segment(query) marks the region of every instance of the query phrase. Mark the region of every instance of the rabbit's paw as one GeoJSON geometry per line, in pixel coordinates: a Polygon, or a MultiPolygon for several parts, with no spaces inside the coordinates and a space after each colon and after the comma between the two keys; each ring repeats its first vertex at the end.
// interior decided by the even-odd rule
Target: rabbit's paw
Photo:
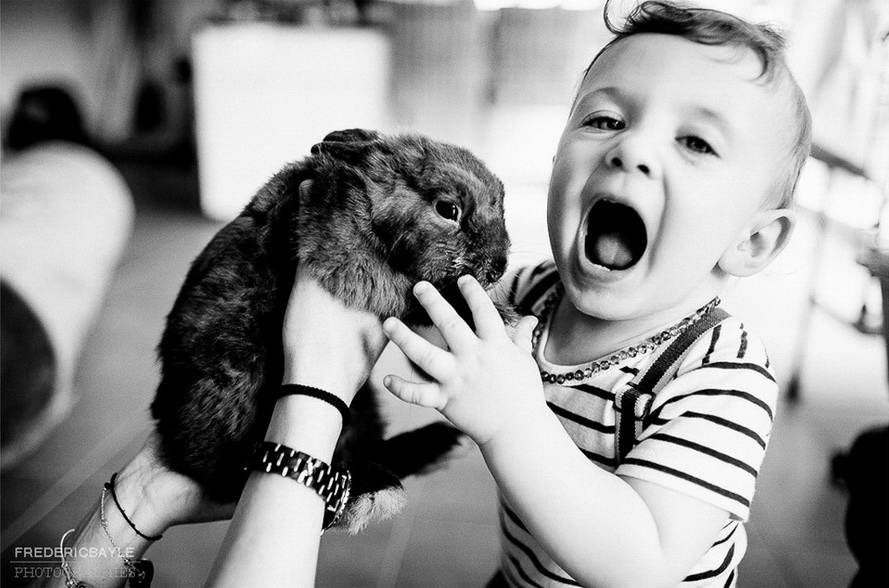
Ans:
{"type": "Polygon", "coordinates": [[[360,495],[354,498],[347,506],[341,517],[336,523],[336,527],[352,535],[359,533],[370,523],[388,519],[398,514],[403,508],[406,502],[406,493],[402,487],[393,487],[360,495]]]}

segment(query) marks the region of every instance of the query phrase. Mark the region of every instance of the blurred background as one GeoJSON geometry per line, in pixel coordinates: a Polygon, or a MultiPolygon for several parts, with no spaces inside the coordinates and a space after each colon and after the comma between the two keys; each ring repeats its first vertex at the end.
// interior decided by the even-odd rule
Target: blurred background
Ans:
{"type": "MultiPolygon", "coordinates": [[[[139,450],[151,427],[148,409],[158,378],[154,347],[189,264],[209,239],[283,163],[300,158],[330,130],[352,127],[418,131],[474,149],[505,182],[507,223],[517,257],[541,258],[549,254],[543,215],[551,162],[580,72],[608,39],[598,0],[463,0],[430,2],[359,0],[0,0],[0,110],[4,150],[0,164],[0,275],[2,279],[2,511],[2,584],[25,585],[15,547],[50,547],[96,503],[103,483],[139,450]]],[[[889,299],[889,228],[886,203],[889,172],[889,5],[883,0],[727,0],[697,3],[780,26],[789,34],[789,62],[810,103],[815,122],[815,148],[801,180],[797,205],[800,221],[791,245],[765,273],[734,285],[724,303],[765,340],[782,388],[782,400],[748,529],[751,547],[740,572],[740,587],[847,587],[862,564],[885,576],[889,395],[884,317],[889,299]],[[864,551],[849,534],[873,537],[864,551]]],[[[407,481],[408,505],[400,516],[352,538],[330,532],[323,538],[319,586],[482,586],[497,568],[495,489],[476,450],[442,471],[407,481]]],[[[196,586],[206,578],[227,523],[172,528],[146,555],[156,563],[155,586],[196,586]]],[[[435,420],[432,413],[380,395],[392,434],[435,420]]],[[[633,2],[612,2],[615,15],[633,2]]],[[[383,363],[396,365],[400,359],[388,351],[383,363]]]]}

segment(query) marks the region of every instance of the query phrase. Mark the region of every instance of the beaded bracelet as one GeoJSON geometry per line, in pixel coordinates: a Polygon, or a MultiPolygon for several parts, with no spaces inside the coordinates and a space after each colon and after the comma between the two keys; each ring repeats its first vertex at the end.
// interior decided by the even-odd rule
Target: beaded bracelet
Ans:
{"type": "Polygon", "coordinates": [[[60,566],[65,576],[65,586],[68,588],[91,588],[90,585],[77,579],[72,570],[70,564],[65,557],[65,552],[64,543],[67,536],[74,532],[76,529],[71,529],[64,533],[60,541],[60,566]]]}
{"type": "MultiPolygon", "coordinates": [[[[153,579],[154,571],[153,563],[148,559],[132,560],[123,556],[122,551],[115,542],[110,531],[105,514],[105,508],[106,492],[110,490],[114,497],[114,481],[117,474],[115,473],[112,477],[111,482],[107,483],[103,488],[100,500],[100,522],[110,543],[115,549],[120,556],[126,568],[129,579],[128,585],[132,588],[149,588],[153,579]]],[[[145,537],[134,526],[133,528],[140,536],[145,537]]],[[[115,501],[123,515],[123,512],[115,496],[115,501]]],[[[132,524],[124,513],[124,517],[132,527],[132,524]]]]}

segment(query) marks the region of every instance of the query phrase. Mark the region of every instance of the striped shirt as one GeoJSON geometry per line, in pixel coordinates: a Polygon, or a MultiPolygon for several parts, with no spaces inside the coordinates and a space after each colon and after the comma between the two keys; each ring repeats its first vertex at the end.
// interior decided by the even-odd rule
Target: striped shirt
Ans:
{"type": "MultiPolygon", "coordinates": [[[[615,456],[615,394],[652,363],[658,352],[629,357],[611,368],[576,379],[544,384],[546,401],[585,456],[596,465],[616,474],[647,481],[685,494],[728,511],[729,517],[715,542],[680,585],[685,588],[735,586],[737,579],[736,569],[746,550],[747,539],[743,524],[748,519],[756,479],[768,442],[777,399],[777,388],[763,344],[732,316],[699,337],[683,360],[675,377],[658,392],[643,420],[637,444],[618,466],[615,456]]],[[[503,573],[512,585],[537,587],[578,586],[539,546],[516,514],[501,500],[500,517],[503,573]]],[[[512,279],[510,291],[513,303],[524,302],[523,311],[533,313],[546,323],[533,352],[541,370],[551,373],[577,372],[587,365],[569,366],[550,364],[543,355],[549,333],[544,301],[560,284],[554,265],[550,262],[539,266],[523,268],[512,279]]]]}

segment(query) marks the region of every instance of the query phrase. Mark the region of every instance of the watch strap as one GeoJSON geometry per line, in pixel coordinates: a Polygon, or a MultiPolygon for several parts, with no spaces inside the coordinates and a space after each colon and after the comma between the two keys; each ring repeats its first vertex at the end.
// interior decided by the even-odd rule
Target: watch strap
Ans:
{"type": "Polygon", "coordinates": [[[351,490],[351,476],[348,470],[344,468],[333,467],[321,460],[281,444],[267,441],[263,441],[257,444],[249,463],[249,469],[276,474],[289,478],[315,491],[325,502],[325,510],[323,530],[327,529],[335,523],[344,511],[351,490]]]}

